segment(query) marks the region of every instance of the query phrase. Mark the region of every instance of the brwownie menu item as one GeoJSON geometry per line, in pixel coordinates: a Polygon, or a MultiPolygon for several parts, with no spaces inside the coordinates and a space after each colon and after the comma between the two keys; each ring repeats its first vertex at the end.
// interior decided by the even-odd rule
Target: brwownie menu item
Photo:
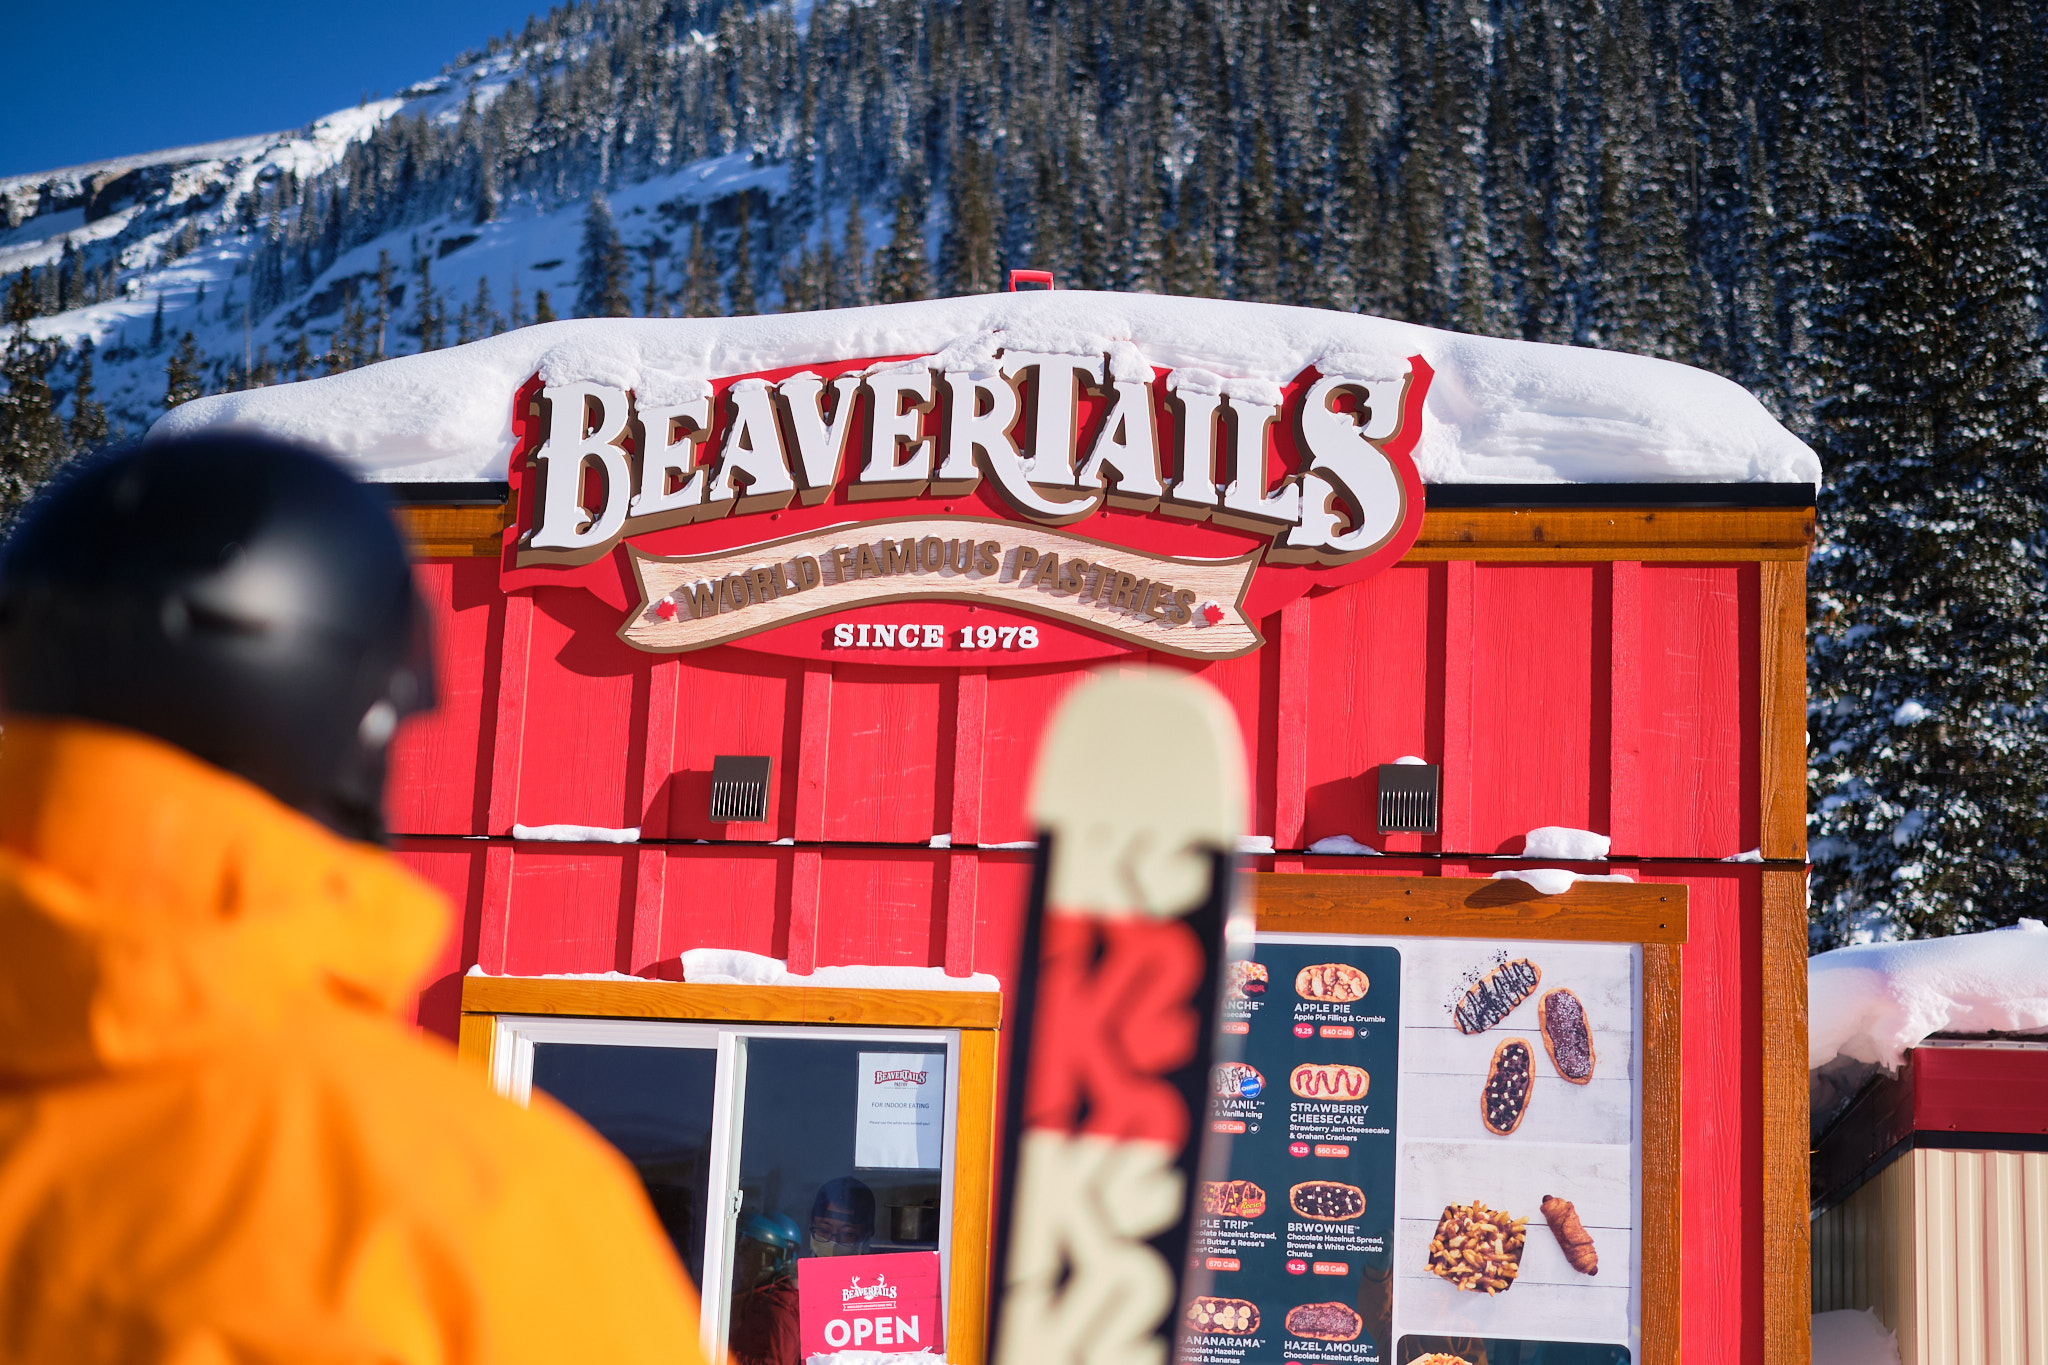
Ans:
{"type": "Polygon", "coordinates": [[[1375,1365],[1389,1358],[1396,1153],[1394,1119],[1399,1089],[1400,951],[1390,946],[1259,944],[1255,960],[1232,966],[1221,1027],[1242,1039],[1242,1059],[1213,1069],[1209,1121],[1214,1131],[1234,1138],[1228,1178],[1203,1184],[1193,1256],[1211,1276],[1211,1293],[1188,1302],[1181,1360],[1216,1365],[1340,1362],[1375,1365]]]}

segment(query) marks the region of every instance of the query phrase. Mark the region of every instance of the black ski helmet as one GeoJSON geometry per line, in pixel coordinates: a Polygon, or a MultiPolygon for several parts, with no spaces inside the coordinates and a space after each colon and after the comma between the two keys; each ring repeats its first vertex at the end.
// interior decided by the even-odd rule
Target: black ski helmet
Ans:
{"type": "Polygon", "coordinates": [[[224,433],[153,442],[80,462],[34,500],[0,552],[0,706],[13,713],[80,718],[146,732],[255,784],[350,839],[380,839],[387,745],[400,719],[434,704],[430,631],[388,500],[328,458],[302,447],[255,435],[224,433]]]}

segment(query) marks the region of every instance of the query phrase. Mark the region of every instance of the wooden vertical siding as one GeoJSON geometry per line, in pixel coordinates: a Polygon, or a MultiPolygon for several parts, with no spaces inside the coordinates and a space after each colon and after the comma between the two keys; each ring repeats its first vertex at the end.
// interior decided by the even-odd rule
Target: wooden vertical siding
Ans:
{"type": "Polygon", "coordinates": [[[1897,1334],[1903,1365],[2048,1365],[2048,1153],[1918,1149],[1908,1152],[1845,1200],[1813,1222],[1812,1310],[1869,1309],[1897,1334]]]}
{"type": "MultiPolygon", "coordinates": [[[[1409,560],[1367,581],[1311,595],[1259,624],[1269,644],[1248,658],[1186,668],[1216,685],[1239,715],[1253,784],[1252,832],[1276,841],[1266,870],[1484,876],[1537,825],[1577,825],[1614,836],[1612,869],[1691,887],[1691,936],[1679,953],[1686,1085],[1681,1127],[1682,1353],[1687,1362],[1803,1360],[1806,1293],[1766,1283],[1765,1264],[1805,1266],[1804,1089],[1785,1080],[1804,1053],[1786,1042],[1803,1013],[1803,873],[1803,569],[1811,512],[1434,512],[1409,560]],[[1379,835],[1374,824],[1374,767],[1410,754],[1444,765],[1440,835],[1379,835]],[[1313,856],[1307,846],[1340,833],[1381,851],[1382,858],[1313,856]],[[1720,861],[1760,847],[1765,864],[1720,861]]],[[[622,972],[675,979],[685,949],[722,946],[787,958],[794,970],[853,961],[1012,974],[1028,864],[1025,802],[1040,729],[1085,666],[1028,664],[968,672],[802,661],[727,649],[656,659],[615,638],[623,603],[565,590],[503,596],[494,557],[462,557],[436,540],[420,581],[439,614],[442,709],[404,733],[393,759],[392,822],[401,855],[461,907],[460,927],[419,1008],[422,1025],[454,1037],[460,973],[622,972]],[[766,821],[713,825],[706,814],[711,760],[728,753],[769,754],[775,766],[766,821]],[[510,838],[515,823],[641,828],[639,845],[537,843],[510,838]]]]}

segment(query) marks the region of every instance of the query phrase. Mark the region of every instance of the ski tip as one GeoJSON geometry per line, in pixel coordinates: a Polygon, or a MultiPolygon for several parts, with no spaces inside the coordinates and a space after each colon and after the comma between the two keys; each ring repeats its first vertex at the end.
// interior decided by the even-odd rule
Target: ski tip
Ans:
{"type": "Polygon", "coordinates": [[[1210,851],[1234,849],[1245,820],[1247,792],[1243,745],[1233,711],[1215,689],[1182,673],[1158,668],[1098,674],[1075,690],[1058,709],[1041,744],[1029,805],[1035,825],[1054,834],[1048,901],[1063,910],[1113,915],[1141,912],[1170,917],[1200,904],[1209,889],[1210,851]]]}

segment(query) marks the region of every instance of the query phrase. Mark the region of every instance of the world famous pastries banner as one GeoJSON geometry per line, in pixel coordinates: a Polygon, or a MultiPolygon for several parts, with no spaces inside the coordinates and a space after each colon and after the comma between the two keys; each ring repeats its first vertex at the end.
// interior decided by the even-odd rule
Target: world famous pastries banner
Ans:
{"type": "Polygon", "coordinates": [[[1232,1139],[1227,1177],[1202,1185],[1194,1264],[1210,1274],[1209,1292],[1186,1303],[1182,1360],[1194,1365],[1354,1362],[1358,1365],[1626,1365],[1638,1348],[1640,950],[1632,945],[1300,938],[1260,936],[1251,961],[1233,966],[1221,1027],[1242,1052],[1212,1071],[1210,1125],[1232,1139]]]}

